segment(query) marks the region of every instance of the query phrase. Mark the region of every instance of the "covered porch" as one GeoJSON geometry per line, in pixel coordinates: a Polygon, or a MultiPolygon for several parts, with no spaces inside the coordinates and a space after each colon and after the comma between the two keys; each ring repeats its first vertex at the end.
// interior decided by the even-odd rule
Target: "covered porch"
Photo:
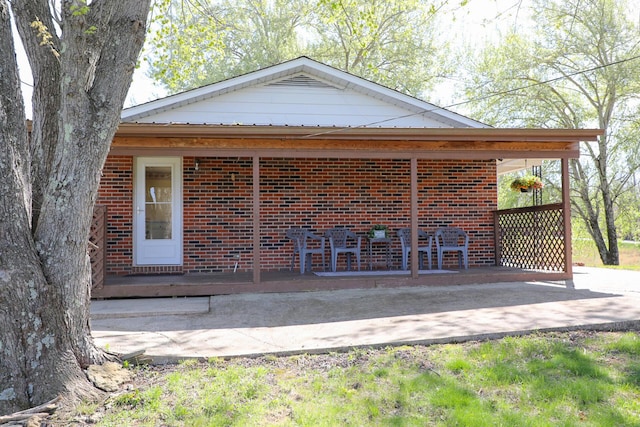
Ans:
{"type": "MultiPolygon", "coordinates": [[[[248,196],[246,213],[249,240],[243,243],[243,262],[239,271],[186,272],[181,268],[160,268],[146,271],[154,273],[143,277],[138,269],[115,277],[98,268],[102,273],[95,275],[92,296],[96,298],[207,295],[249,292],[269,292],[423,285],[445,285],[534,280],[555,281],[572,279],[570,234],[568,160],[579,155],[578,141],[594,140],[600,131],[590,130],[496,129],[368,129],[238,126],[122,124],[116,136],[111,154],[115,156],[182,156],[185,167],[197,170],[196,162],[230,158],[242,159],[248,172],[244,180],[248,196]],[[407,209],[396,222],[413,230],[410,272],[391,271],[342,277],[325,277],[288,271],[287,264],[273,258],[273,248],[281,249],[281,243],[273,244],[285,226],[304,226],[305,222],[292,217],[265,186],[265,176],[272,172],[272,159],[324,159],[329,163],[342,160],[387,161],[407,177],[406,187],[393,202],[401,204],[407,209]],[[430,205],[429,197],[441,188],[459,198],[455,193],[484,184],[487,172],[494,182],[483,190],[495,193],[496,160],[505,158],[559,159],[562,175],[562,201],[549,207],[538,207],[517,212],[495,212],[495,205],[480,208],[489,215],[481,217],[477,256],[469,269],[453,273],[419,272],[417,231],[428,221],[429,209],[443,209],[438,205],[430,205]],[[434,164],[428,162],[446,162],[453,175],[439,176],[440,184],[422,184],[434,164]],[[456,164],[476,162],[471,175],[457,173],[456,164]],[[526,236],[547,236],[544,241],[528,241],[526,236]]],[[[475,199],[466,208],[450,214],[447,222],[464,225],[469,213],[477,209],[475,199]]],[[[343,216],[335,222],[347,224],[351,221],[343,216]]],[[[284,186],[279,193],[289,191],[284,186]]]]}

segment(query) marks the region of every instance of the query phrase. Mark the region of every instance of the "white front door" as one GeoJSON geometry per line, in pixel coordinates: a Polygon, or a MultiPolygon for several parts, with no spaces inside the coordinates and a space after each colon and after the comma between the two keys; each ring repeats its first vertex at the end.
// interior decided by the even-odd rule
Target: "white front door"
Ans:
{"type": "Polygon", "coordinates": [[[135,257],[134,261],[136,265],[182,265],[182,159],[178,157],[138,157],[136,161],[134,208],[135,257]]]}

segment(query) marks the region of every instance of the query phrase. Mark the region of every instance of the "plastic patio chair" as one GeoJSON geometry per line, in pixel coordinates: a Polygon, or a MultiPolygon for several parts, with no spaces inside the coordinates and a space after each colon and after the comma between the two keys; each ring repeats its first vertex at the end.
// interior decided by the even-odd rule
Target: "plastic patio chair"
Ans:
{"type": "Polygon", "coordinates": [[[354,254],[356,258],[358,270],[360,270],[361,252],[361,237],[345,228],[334,228],[325,232],[325,235],[329,240],[331,251],[331,269],[334,273],[337,268],[337,258],[340,253],[345,253],[347,257],[347,267],[349,271],[351,268],[351,255],[354,254]]]}
{"type": "Polygon", "coordinates": [[[456,227],[443,227],[436,230],[435,236],[438,262],[438,269],[442,270],[442,265],[443,253],[451,251],[457,252],[458,254],[459,267],[462,268],[463,264],[465,269],[468,269],[468,247],[469,239],[467,233],[461,229],[456,227]]]}
{"type": "MultiPolygon", "coordinates": [[[[402,228],[397,231],[397,234],[401,241],[402,257],[402,269],[407,271],[408,265],[409,255],[411,251],[411,228],[402,228]]],[[[423,253],[427,254],[429,270],[432,268],[432,239],[434,238],[423,230],[418,230],[418,239],[428,239],[428,242],[426,246],[418,246],[419,264],[421,271],[424,267],[423,260],[423,253]]]]}
{"type": "Polygon", "coordinates": [[[300,263],[300,274],[304,274],[307,268],[310,272],[312,263],[312,254],[321,254],[322,258],[322,264],[323,270],[326,270],[325,255],[325,241],[324,237],[313,234],[309,230],[302,228],[291,228],[286,232],[286,236],[293,241],[294,248],[290,270],[293,270],[295,262],[296,255],[299,255],[300,263]]]}

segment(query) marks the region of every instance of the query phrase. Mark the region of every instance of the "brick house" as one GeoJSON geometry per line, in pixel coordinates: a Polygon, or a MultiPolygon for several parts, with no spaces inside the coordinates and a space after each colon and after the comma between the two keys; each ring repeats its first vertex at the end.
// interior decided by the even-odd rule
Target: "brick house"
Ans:
{"type": "MultiPolygon", "coordinates": [[[[93,297],[208,295],[219,293],[322,289],[420,284],[471,283],[506,280],[571,279],[571,263],[568,195],[568,159],[579,156],[579,141],[595,140],[599,130],[497,129],[303,57],[275,66],[124,110],[102,177],[97,209],[98,249],[93,257],[100,265],[94,277],[93,297]],[[410,276],[356,276],[327,279],[290,270],[293,247],[284,232],[291,227],[305,227],[319,234],[335,226],[345,226],[364,237],[373,224],[384,224],[392,231],[405,227],[430,231],[449,224],[464,229],[470,237],[469,270],[455,274],[421,274],[417,266],[417,250],[413,250],[410,276]],[[560,228],[550,231],[554,243],[537,246],[554,246],[554,256],[528,266],[532,258],[521,229],[516,251],[504,239],[513,225],[502,226],[497,211],[497,174],[520,166],[520,160],[558,159],[563,175],[563,199],[553,206],[506,213],[517,217],[521,227],[529,227],[531,213],[553,212],[546,222],[560,228]]],[[[393,274],[399,267],[400,247],[394,238],[391,245],[393,274]]],[[[446,267],[457,270],[457,258],[445,257],[446,267]]],[[[318,258],[314,258],[314,270],[322,270],[318,258]]]]}

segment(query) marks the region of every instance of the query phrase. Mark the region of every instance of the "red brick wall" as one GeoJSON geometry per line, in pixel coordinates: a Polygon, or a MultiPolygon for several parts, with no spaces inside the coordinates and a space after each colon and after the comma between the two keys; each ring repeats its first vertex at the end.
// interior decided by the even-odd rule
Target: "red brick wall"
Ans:
{"type": "Polygon", "coordinates": [[[107,205],[107,274],[125,274],[130,272],[133,260],[133,227],[132,223],[133,207],[133,158],[124,156],[109,156],[103,169],[97,204],[107,205]]]}
{"type": "MultiPolygon", "coordinates": [[[[373,224],[386,224],[394,237],[392,249],[395,269],[400,267],[400,242],[395,236],[396,229],[410,226],[410,160],[332,160],[261,159],[262,261],[265,269],[281,268],[291,250],[291,243],[282,237],[290,226],[307,227],[318,233],[335,226],[345,226],[364,237],[373,224]]],[[[422,160],[418,163],[419,207],[419,226],[426,231],[434,231],[438,226],[451,225],[463,228],[470,236],[469,265],[492,265],[494,261],[493,221],[492,212],[497,207],[496,173],[495,161],[452,161],[422,160]]],[[[457,259],[452,253],[445,257],[445,264],[457,263],[457,259]]],[[[362,251],[363,264],[366,257],[362,251]]]]}
{"type": "Polygon", "coordinates": [[[184,195],[184,220],[183,224],[184,246],[184,272],[211,272],[232,270],[236,260],[235,255],[240,255],[239,269],[243,271],[251,268],[252,234],[252,158],[200,158],[199,171],[193,169],[194,158],[185,158],[183,191],[184,195]]]}
{"type": "MultiPolygon", "coordinates": [[[[410,226],[410,160],[265,159],[261,159],[261,224],[262,266],[263,270],[286,269],[290,265],[292,245],[283,235],[290,226],[302,226],[319,233],[335,226],[346,226],[364,237],[372,224],[386,224],[392,232],[394,268],[400,268],[399,242],[395,235],[395,229],[410,226]]],[[[184,158],[184,272],[211,272],[232,270],[239,253],[241,271],[251,269],[252,229],[252,166],[250,158],[200,158],[199,171],[194,170],[194,158],[184,158]]],[[[494,264],[494,247],[492,213],[497,204],[495,161],[457,161],[419,160],[418,165],[420,227],[428,231],[444,225],[460,226],[470,235],[469,262],[473,266],[494,264]]],[[[105,166],[99,202],[108,206],[108,274],[124,274],[132,270],[132,158],[111,156],[105,166]]],[[[452,254],[445,259],[445,265],[452,265],[458,260],[452,254]]],[[[366,250],[362,251],[363,268],[366,261],[366,250]]]]}

